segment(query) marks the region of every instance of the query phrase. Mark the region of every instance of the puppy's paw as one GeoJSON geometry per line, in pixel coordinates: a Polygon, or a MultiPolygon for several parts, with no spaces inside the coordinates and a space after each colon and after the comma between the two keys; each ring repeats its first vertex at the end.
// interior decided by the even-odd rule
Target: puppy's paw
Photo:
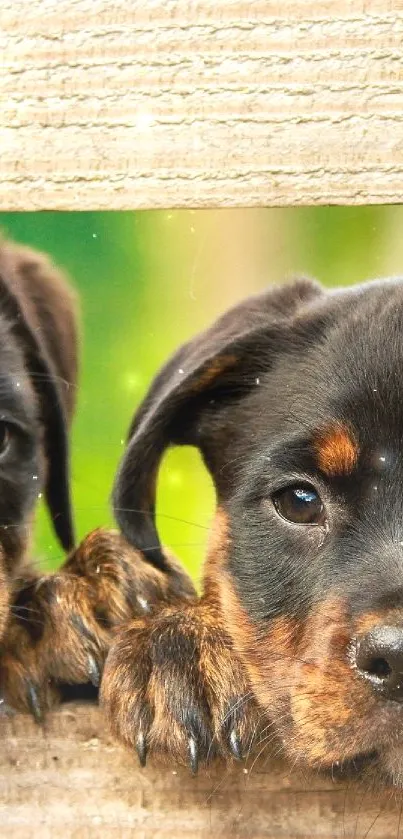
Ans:
{"type": "Polygon", "coordinates": [[[231,647],[229,640],[214,616],[200,603],[180,609],[166,609],[152,619],[136,620],[121,631],[111,648],[106,662],[101,688],[101,700],[114,733],[137,752],[141,765],[145,765],[147,752],[163,753],[189,765],[195,774],[200,762],[206,762],[219,754],[240,759],[249,752],[257,725],[257,712],[242,670],[231,647]]]}
{"type": "Polygon", "coordinates": [[[71,556],[59,572],[42,578],[27,580],[20,586],[11,608],[11,618],[2,646],[0,657],[0,696],[7,705],[20,710],[30,710],[39,722],[47,711],[69,692],[69,685],[99,685],[104,662],[111,642],[119,626],[136,616],[152,614],[156,606],[193,598],[195,592],[189,579],[172,557],[166,556],[169,573],[163,572],[144,562],[139,553],[133,550],[118,533],[99,530],[91,533],[71,556]]]}

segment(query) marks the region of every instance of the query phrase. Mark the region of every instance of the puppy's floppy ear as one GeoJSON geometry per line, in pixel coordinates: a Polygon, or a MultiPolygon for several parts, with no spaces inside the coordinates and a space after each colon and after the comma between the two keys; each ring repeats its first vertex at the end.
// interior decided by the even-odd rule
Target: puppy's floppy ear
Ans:
{"type": "Polygon", "coordinates": [[[155,504],[157,472],[163,452],[171,444],[189,444],[198,446],[206,458],[206,423],[202,422],[203,411],[214,398],[214,412],[229,399],[239,397],[250,387],[254,386],[259,373],[268,369],[267,355],[271,348],[278,351],[284,341],[285,329],[300,310],[323,292],[321,287],[311,280],[301,279],[288,286],[272,289],[262,294],[251,297],[227,312],[207,330],[183,346],[162,369],[154,381],[149,392],[134,418],[129,434],[129,442],[116,478],[113,497],[115,515],[125,537],[137,548],[141,550],[148,561],[165,570],[166,565],[155,528],[155,504]]]}
{"type": "Polygon", "coordinates": [[[46,498],[55,531],[63,547],[68,550],[74,546],[74,532],[70,496],[68,426],[74,410],[77,379],[77,345],[76,296],[61,274],[49,261],[46,256],[3,240],[0,244],[0,308],[10,322],[12,330],[24,352],[27,366],[38,400],[44,431],[45,454],[47,463],[46,498]]]}

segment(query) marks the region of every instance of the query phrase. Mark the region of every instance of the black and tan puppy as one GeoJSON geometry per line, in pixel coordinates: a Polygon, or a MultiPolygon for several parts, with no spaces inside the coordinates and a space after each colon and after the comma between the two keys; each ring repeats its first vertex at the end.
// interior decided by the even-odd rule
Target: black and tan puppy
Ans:
{"type": "MultiPolygon", "coordinates": [[[[0,246],[0,695],[3,704],[32,711],[37,718],[59,698],[59,686],[64,683],[97,682],[114,627],[123,620],[151,608],[153,600],[174,596],[170,580],[158,572],[145,574],[134,553],[117,534],[98,531],[93,533],[73,552],[60,572],[40,577],[28,562],[33,513],[39,496],[45,495],[55,530],[64,550],[73,549],[74,539],[70,499],[68,431],[75,403],[77,375],[76,297],[65,280],[43,255],[3,241],[0,246]]],[[[178,593],[183,596],[178,570],[178,593]]]]}
{"type": "Polygon", "coordinates": [[[163,607],[155,616],[134,621],[118,634],[107,659],[102,684],[102,703],[119,738],[136,748],[143,763],[148,750],[165,752],[196,767],[198,760],[220,753],[245,756],[257,731],[264,729],[262,743],[275,737],[290,759],[317,768],[371,763],[379,777],[403,784],[403,280],[388,280],[328,293],[315,283],[304,279],[245,301],[219,319],[211,328],[180,349],[160,372],[133,421],[128,447],[117,477],[114,495],[116,515],[126,539],[141,552],[145,565],[170,577],[171,571],[156,534],[154,515],[157,474],[162,453],[171,444],[197,445],[216,484],[217,512],[204,572],[202,598],[163,607]]]}

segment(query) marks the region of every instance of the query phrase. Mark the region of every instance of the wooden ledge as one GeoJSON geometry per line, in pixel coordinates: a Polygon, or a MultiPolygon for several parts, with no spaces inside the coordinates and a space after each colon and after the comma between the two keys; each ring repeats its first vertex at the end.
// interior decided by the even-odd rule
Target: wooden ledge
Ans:
{"type": "Polygon", "coordinates": [[[166,207],[249,206],[400,202],[403,194],[402,87],[403,0],[254,0],[196,0],[119,0],[42,0],[39,6],[28,0],[1,0],[2,72],[0,76],[0,208],[4,210],[87,209],[132,209],[166,207]]]}
{"type": "Polygon", "coordinates": [[[237,839],[268,837],[275,839],[349,838],[398,839],[400,804],[389,793],[379,800],[353,786],[333,783],[329,780],[290,774],[286,765],[272,759],[228,767],[219,763],[194,778],[183,768],[152,765],[141,771],[132,755],[113,742],[106,732],[104,722],[95,706],[71,704],[50,715],[43,729],[37,727],[31,718],[22,715],[0,719],[0,735],[3,747],[0,753],[0,822],[2,839],[47,839],[93,837],[151,839],[170,839],[215,837],[237,839]]]}

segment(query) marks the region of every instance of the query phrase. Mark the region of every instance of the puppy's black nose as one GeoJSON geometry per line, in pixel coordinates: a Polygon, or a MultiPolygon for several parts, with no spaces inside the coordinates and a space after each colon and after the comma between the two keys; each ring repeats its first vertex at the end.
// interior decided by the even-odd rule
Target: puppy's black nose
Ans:
{"type": "Polygon", "coordinates": [[[355,663],[359,674],[370,682],[376,692],[381,694],[383,698],[403,703],[403,628],[392,626],[381,626],[375,628],[357,641],[355,663]]]}

